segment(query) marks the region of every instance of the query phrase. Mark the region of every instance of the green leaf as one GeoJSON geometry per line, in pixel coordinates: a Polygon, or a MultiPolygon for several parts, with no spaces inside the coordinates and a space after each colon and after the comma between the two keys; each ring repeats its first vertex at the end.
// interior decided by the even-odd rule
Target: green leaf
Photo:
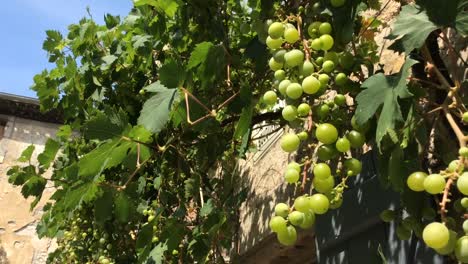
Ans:
{"type": "Polygon", "coordinates": [[[64,126],[60,126],[58,131],[56,135],[59,138],[63,141],[65,141],[69,139],[71,137],[72,133],[72,129],[70,125],[62,125],[64,126]]]}
{"type": "Polygon", "coordinates": [[[254,104],[251,103],[243,109],[242,113],[237,124],[236,129],[234,134],[234,138],[240,138],[245,135],[251,126],[254,109],[254,104]]]}
{"type": "Polygon", "coordinates": [[[23,151],[21,155],[18,159],[19,162],[27,162],[31,160],[31,157],[35,149],[35,147],[34,145],[30,145],[24,150],[23,151]]]}
{"type": "Polygon", "coordinates": [[[38,160],[42,167],[46,169],[49,168],[51,162],[54,161],[56,155],[60,147],[60,143],[50,138],[46,142],[44,150],[41,154],[38,155],[38,160]]]}
{"type": "Polygon", "coordinates": [[[22,188],[21,192],[24,197],[27,198],[31,196],[41,196],[44,189],[47,183],[47,180],[40,176],[34,175],[33,176],[29,178],[27,182],[25,182],[22,188]]]}
{"type": "Polygon", "coordinates": [[[151,143],[152,141],[152,133],[147,130],[142,126],[140,125],[138,125],[134,127],[130,131],[128,135],[130,138],[139,142],[146,143],[151,143]]]}
{"type": "Polygon", "coordinates": [[[164,254],[167,251],[168,247],[166,243],[159,243],[150,253],[150,255],[146,262],[144,263],[151,264],[163,264],[164,254]]]}
{"type": "Polygon", "coordinates": [[[189,59],[188,66],[187,64],[187,69],[192,69],[196,67],[205,61],[209,53],[209,51],[214,45],[213,43],[209,42],[204,42],[197,44],[195,48],[192,52],[189,59]]]}
{"type": "Polygon", "coordinates": [[[201,209],[200,212],[200,216],[204,217],[210,214],[214,209],[214,207],[212,199],[208,199],[201,209]]]}
{"type": "Polygon", "coordinates": [[[404,155],[403,151],[398,144],[396,146],[391,153],[390,158],[389,156],[388,173],[388,177],[390,182],[392,186],[395,190],[400,191],[404,188],[407,175],[405,174],[405,170],[402,169],[402,165],[404,160],[404,155]]]}
{"type": "Polygon", "coordinates": [[[131,200],[129,198],[124,192],[119,192],[115,200],[115,216],[117,220],[123,223],[125,223],[129,221],[131,213],[134,211],[134,207],[131,200]]]}
{"type": "Polygon", "coordinates": [[[97,223],[102,224],[106,221],[112,218],[113,206],[114,203],[113,198],[113,194],[112,190],[108,189],[104,189],[104,190],[101,196],[97,198],[95,202],[94,203],[94,217],[97,223]]]}
{"type": "Polygon", "coordinates": [[[123,135],[124,130],[128,128],[128,123],[129,121],[125,112],[121,109],[118,111],[108,109],[104,112],[96,112],[98,113],[84,124],[84,135],[86,139],[95,139],[104,140],[123,135]]]}
{"type": "Polygon", "coordinates": [[[460,34],[464,37],[468,36],[468,1],[464,0],[459,2],[459,5],[457,9],[458,13],[457,14],[455,23],[455,27],[460,34]]]}
{"type": "Polygon", "coordinates": [[[202,88],[206,88],[212,84],[223,71],[225,68],[225,51],[222,45],[215,45],[209,42],[204,42],[199,44],[198,44],[191,54],[187,68],[189,69],[193,69],[197,67],[197,76],[202,83],[202,88]]]}
{"type": "Polygon", "coordinates": [[[377,125],[376,138],[379,147],[383,136],[388,133],[389,129],[394,129],[397,122],[404,121],[402,115],[398,101],[398,99],[410,98],[412,95],[408,89],[406,80],[410,73],[409,70],[417,61],[411,59],[407,59],[401,70],[397,75],[387,76],[381,73],[375,75],[366,80],[362,85],[362,88],[366,89],[359,94],[356,98],[358,105],[356,111],[356,120],[358,124],[365,124],[370,118],[374,116],[382,105],[383,105],[377,125]]]}
{"type": "Polygon", "coordinates": [[[155,95],[145,102],[141,111],[140,116],[138,119],[138,124],[144,126],[148,130],[154,133],[157,133],[162,130],[165,126],[169,119],[172,108],[175,102],[178,100],[177,95],[177,89],[168,89],[164,86],[160,84],[155,84],[159,86],[158,87],[156,95],[155,95]]]}
{"type": "Polygon", "coordinates": [[[176,88],[183,84],[183,83],[185,79],[185,74],[186,74],[182,66],[177,63],[176,61],[170,60],[170,61],[164,64],[159,70],[159,75],[160,81],[164,86],[172,88],[176,88]]]}
{"type": "Polygon", "coordinates": [[[394,42],[390,47],[392,49],[404,52],[408,54],[414,49],[422,47],[429,34],[433,31],[438,28],[429,18],[426,12],[416,5],[410,5],[412,4],[403,6],[401,11],[394,24],[393,31],[388,37],[390,39],[395,39],[400,38],[394,42]]]}
{"type": "Polygon", "coordinates": [[[109,69],[112,65],[118,58],[117,56],[113,55],[107,55],[101,58],[103,62],[102,67],[101,65],[101,70],[103,70],[104,71],[109,69]]]}
{"type": "Polygon", "coordinates": [[[152,239],[154,231],[153,230],[153,225],[151,224],[145,224],[140,230],[138,233],[136,243],[136,247],[137,251],[142,251],[140,250],[144,248],[149,244],[151,244],[152,239]]]}
{"type": "Polygon", "coordinates": [[[172,17],[175,15],[179,6],[179,2],[174,0],[134,0],[134,5],[136,6],[149,5],[156,7],[160,12],[164,12],[167,16],[172,17]]]}

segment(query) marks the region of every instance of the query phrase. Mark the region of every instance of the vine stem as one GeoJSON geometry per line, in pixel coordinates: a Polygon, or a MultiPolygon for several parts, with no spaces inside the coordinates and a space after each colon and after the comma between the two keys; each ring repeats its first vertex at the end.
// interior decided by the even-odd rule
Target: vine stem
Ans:
{"type": "MultiPolygon", "coordinates": [[[[307,179],[307,173],[309,164],[310,166],[310,162],[308,159],[305,164],[304,164],[302,181],[301,188],[303,193],[305,191],[305,187],[307,179]]],[[[308,117],[308,121],[307,130],[309,134],[312,131],[313,125],[312,111],[310,111],[308,117]]]]}
{"type": "Polygon", "coordinates": [[[450,194],[450,189],[453,183],[453,179],[451,178],[449,178],[446,183],[443,194],[442,201],[439,203],[440,207],[440,211],[441,217],[444,222],[446,221],[446,212],[447,214],[446,204],[450,201],[448,197],[450,194]]]}
{"type": "Polygon", "coordinates": [[[301,37],[303,44],[303,48],[306,56],[306,60],[309,61],[310,61],[311,54],[310,49],[308,46],[308,42],[307,41],[304,37],[302,25],[302,18],[301,16],[297,16],[297,20],[298,30],[299,36],[301,37]]]}

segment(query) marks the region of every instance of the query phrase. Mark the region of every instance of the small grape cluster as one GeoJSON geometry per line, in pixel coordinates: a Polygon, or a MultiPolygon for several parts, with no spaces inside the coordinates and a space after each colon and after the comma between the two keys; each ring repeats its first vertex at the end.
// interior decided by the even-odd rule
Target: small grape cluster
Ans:
{"type": "MultiPolygon", "coordinates": [[[[468,147],[463,147],[459,149],[460,159],[450,162],[447,168],[436,173],[428,174],[426,172],[418,171],[410,174],[407,180],[407,185],[412,191],[419,192],[426,192],[431,195],[438,195],[443,193],[442,200],[439,204],[441,208],[440,210],[443,222],[432,222],[425,226],[422,232],[422,237],[426,245],[442,255],[447,255],[454,254],[459,262],[468,263],[468,220],[464,221],[462,227],[464,234],[460,237],[456,231],[449,228],[451,226],[455,228],[454,224],[451,218],[446,216],[447,210],[445,205],[451,201],[448,197],[451,193],[450,189],[452,185],[455,185],[459,193],[464,196],[468,196],[468,171],[466,171],[465,159],[468,158],[468,147]]],[[[461,212],[468,210],[468,198],[464,197],[457,201],[462,209],[461,212]]]]}
{"type": "Polygon", "coordinates": [[[307,229],[313,226],[316,215],[325,214],[330,208],[335,209],[341,206],[347,178],[359,174],[362,169],[362,163],[352,156],[352,149],[361,150],[365,142],[365,133],[369,127],[367,124],[359,126],[353,116],[353,109],[347,106],[347,86],[354,85],[348,77],[356,63],[352,54],[337,47],[332,36],[333,28],[328,21],[311,21],[307,28],[308,39],[302,29],[302,18],[298,16],[290,16],[284,21],[271,23],[268,28],[268,36],[265,42],[273,54],[268,65],[274,73],[274,89],[263,93],[263,103],[270,107],[277,105],[280,96],[286,103],[281,114],[294,130],[283,135],[279,143],[283,151],[290,153],[305,149],[309,154],[299,162],[293,161],[287,165],[284,176],[286,183],[300,185],[301,171],[303,176],[302,185],[303,193],[305,184],[309,179],[308,174],[312,173],[313,177],[312,184],[314,192],[296,197],[293,208],[283,202],[275,205],[275,215],[270,222],[270,229],[275,232],[280,243],[288,246],[293,245],[297,239],[296,227],[307,229]],[[340,179],[339,184],[335,185],[335,179],[340,179]],[[333,174],[331,170],[337,168],[333,174]]]}

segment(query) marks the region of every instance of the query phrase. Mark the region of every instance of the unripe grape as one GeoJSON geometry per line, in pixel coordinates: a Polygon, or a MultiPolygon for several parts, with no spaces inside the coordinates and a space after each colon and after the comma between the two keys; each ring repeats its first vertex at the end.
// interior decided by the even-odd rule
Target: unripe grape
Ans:
{"type": "Polygon", "coordinates": [[[369,128],[369,122],[367,122],[361,126],[357,124],[356,117],[357,116],[353,116],[351,119],[351,124],[354,130],[359,131],[357,132],[365,133],[369,128]]]}
{"type": "Polygon", "coordinates": [[[279,38],[283,35],[284,31],[284,27],[282,23],[278,22],[273,22],[268,28],[268,33],[270,37],[275,38],[273,39],[279,38]]]}
{"type": "Polygon", "coordinates": [[[323,194],[330,192],[333,188],[335,184],[335,182],[334,177],[331,177],[331,176],[324,179],[319,179],[321,178],[314,177],[313,182],[314,189],[323,194]]]}
{"type": "Polygon", "coordinates": [[[457,239],[457,233],[451,230],[449,230],[449,240],[446,246],[443,247],[439,249],[435,249],[435,250],[438,254],[445,255],[451,254],[454,250],[456,245],[457,239]]]}
{"type": "Polygon", "coordinates": [[[432,248],[441,248],[447,245],[449,238],[450,234],[448,229],[444,224],[436,222],[434,222],[429,224],[424,228],[423,233],[423,239],[427,246],[431,247],[432,248]]]}
{"type": "Polygon", "coordinates": [[[315,69],[313,64],[308,60],[307,60],[301,65],[300,66],[299,71],[301,75],[306,76],[308,76],[312,74],[313,73],[315,69]]]}
{"type": "Polygon", "coordinates": [[[312,227],[315,221],[315,214],[310,210],[306,213],[304,213],[304,218],[303,222],[300,226],[300,228],[304,229],[308,229],[312,227]]]}
{"type": "Polygon", "coordinates": [[[327,123],[326,123],[318,125],[316,131],[316,136],[319,141],[325,144],[330,144],[336,142],[336,141],[338,137],[338,132],[336,128],[336,127],[331,124],[327,123]]]}
{"type": "Polygon", "coordinates": [[[342,94],[337,94],[334,98],[334,103],[339,106],[345,106],[346,104],[346,97],[342,94]]]}
{"type": "Polygon", "coordinates": [[[352,173],[350,176],[358,175],[362,170],[362,163],[358,160],[354,158],[352,158],[344,161],[344,166],[349,170],[347,171],[352,171],[352,173]]]}
{"type": "Polygon", "coordinates": [[[283,65],[283,64],[278,62],[273,59],[275,58],[271,58],[269,61],[269,66],[271,70],[276,71],[282,69],[283,65]]]}
{"type": "Polygon", "coordinates": [[[291,105],[287,105],[282,111],[282,116],[285,120],[290,121],[292,121],[296,119],[297,115],[297,111],[296,107],[295,107],[291,105]]]}
{"type": "Polygon", "coordinates": [[[296,198],[294,202],[294,208],[299,211],[305,213],[309,211],[310,210],[310,206],[309,202],[308,197],[302,196],[300,196],[296,198]]]}
{"type": "Polygon", "coordinates": [[[328,84],[330,79],[330,77],[326,74],[320,74],[318,80],[323,84],[328,84]]]}
{"type": "Polygon", "coordinates": [[[450,162],[447,168],[448,173],[449,172],[453,172],[452,173],[458,170],[459,166],[459,160],[454,160],[450,162]]]}
{"type": "Polygon", "coordinates": [[[464,123],[468,123],[468,112],[464,112],[462,116],[462,120],[464,123]]]}
{"type": "Polygon", "coordinates": [[[319,39],[322,41],[322,50],[326,51],[331,49],[332,48],[334,44],[334,40],[333,37],[327,34],[321,35],[319,39]]]}
{"type": "Polygon", "coordinates": [[[407,184],[410,189],[417,192],[420,192],[425,190],[424,185],[424,181],[425,179],[428,175],[424,172],[413,172],[407,179],[407,184]]]}
{"type": "Polygon", "coordinates": [[[340,208],[343,202],[343,198],[338,198],[340,199],[331,200],[330,202],[330,206],[328,206],[332,209],[335,209],[340,208]]]}
{"type": "Polygon", "coordinates": [[[297,170],[299,172],[301,171],[301,167],[299,163],[298,165],[298,163],[293,161],[294,162],[290,162],[287,166],[287,169],[291,168],[297,170]]]}
{"type": "Polygon", "coordinates": [[[347,78],[346,74],[342,73],[338,73],[335,78],[335,83],[340,86],[342,86],[346,85],[348,79],[347,78]]]}
{"type": "Polygon", "coordinates": [[[330,108],[328,104],[324,104],[320,105],[318,109],[318,113],[317,113],[320,118],[320,119],[324,119],[327,115],[328,117],[329,111],[330,113],[330,108]]]}
{"type": "Polygon", "coordinates": [[[337,140],[335,144],[336,148],[339,152],[343,152],[344,153],[349,151],[351,147],[351,145],[350,141],[346,138],[341,138],[337,140]]]}
{"type": "Polygon", "coordinates": [[[300,176],[299,172],[294,169],[287,169],[286,173],[285,174],[285,181],[288,183],[293,184],[298,182],[300,176]]]}
{"type": "Polygon", "coordinates": [[[466,158],[467,156],[468,158],[468,147],[463,147],[459,149],[459,155],[466,158]]]}
{"type": "Polygon", "coordinates": [[[277,238],[279,242],[283,245],[287,246],[291,246],[294,245],[297,239],[297,234],[296,229],[292,226],[288,226],[285,231],[277,233],[277,238]]]}
{"type": "Polygon", "coordinates": [[[286,231],[287,223],[285,219],[283,217],[279,216],[275,216],[270,220],[269,225],[270,229],[274,232],[282,232],[286,231]]]}
{"type": "Polygon", "coordinates": [[[283,44],[283,40],[280,38],[275,39],[268,36],[266,40],[266,44],[271,50],[275,50],[281,48],[282,44],[283,44]]]}
{"type": "Polygon", "coordinates": [[[364,145],[365,141],[365,138],[363,134],[357,131],[353,130],[346,135],[346,136],[350,142],[352,147],[355,148],[360,148],[364,145]]]}
{"type": "Polygon", "coordinates": [[[330,0],[331,5],[336,8],[343,6],[345,4],[345,0],[330,0]]]}
{"type": "Polygon", "coordinates": [[[284,96],[288,95],[286,93],[287,88],[291,83],[291,81],[289,80],[284,80],[279,83],[278,88],[279,92],[284,96]]]}
{"type": "Polygon", "coordinates": [[[394,220],[396,216],[395,211],[391,210],[385,210],[381,212],[380,215],[381,220],[388,223],[394,220]]]}
{"type": "Polygon", "coordinates": [[[303,131],[297,134],[298,136],[301,141],[304,141],[308,139],[308,133],[305,131],[303,131]]]}
{"type": "Polygon", "coordinates": [[[315,94],[320,89],[320,85],[321,85],[320,81],[316,79],[316,78],[312,76],[309,76],[303,79],[302,86],[304,93],[309,94],[315,94]]]}
{"type": "Polygon", "coordinates": [[[335,65],[338,65],[339,61],[339,57],[337,53],[333,51],[330,51],[326,53],[323,58],[324,58],[325,61],[328,60],[332,61],[335,65]]]}
{"type": "Polygon", "coordinates": [[[455,251],[455,255],[458,261],[459,261],[463,263],[468,263],[468,236],[464,236],[460,238],[459,238],[457,242],[456,241],[455,251]]]}
{"type": "Polygon", "coordinates": [[[297,226],[299,226],[304,223],[303,222],[305,217],[304,213],[297,211],[293,211],[288,215],[288,219],[291,224],[297,226]]]}
{"type": "Polygon", "coordinates": [[[316,34],[317,31],[318,33],[321,23],[322,22],[316,21],[312,23],[308,26],[308,33],[310,37],[311,35],[311,37],[316,34]]]}
{"type": "Polygon", "coordinates": [[[291,44],[293,44],[297,42],[300,38],[298,30],[295,28],[287,28],[284,32],[284,37],[287,42],[291,44]]]}
{"type": "Polygon", "coordinates": [[[284,56],[285,62],[286,65],[291,68],[299,65],[303,63],[304,59],[304,54],[301,50],[295,49],[293,49],[285,54],[284,56]]]}
{"type": "Polygon", "coordinates": [[[275,70],[274,76],[276,80],[281,81],[285,79],[286,75],[285,71],[283,70],[277,70],[276,72],[275,70]]]}
{"type": "Polygon", "coordinates": [[[324,214],[328,211],[329,207],[329,201],[327,197],[325,195],[317,193],[309,197],[308,196],[309,202],[309,206],[315,214],[324,214]]]}
{"type": "Polygon", "coordinates": [[[463,224],[462,225],[463,229],[465,234],[468,234],[468,220],[464,220],[463,224]]]}
{"type": "Polygon", "coordinates": [[[146,94],[146,90],[145,89],[141,89],[139,92],[140,95],[145,95],[146,94]]]}
{"type": "Polygon", "coordinates": [[[424,179],[424,187],[426,191],[427,192],[431,194],[438,194],[442,192],[444,190],[445,186],[445,180],[442,175],[438,174],[431,174],[424,179]]]}
{"type": "Polygon", "coordinates": [[[274,60],[280,63],[284,63],[284,55],[286,54],[286,50],[282,49],[278,50],[276,50],[273,54],[273,56],[274,60]]]}
{"type": "Polygon", "coordinates": [[[352,68],[354,64],[354,56],[349,52],[344,51],[340,56],[339,59],[339,63],[344,69],[348,69],[348,70],[352,69],[352,68]]]}
{"type": "Polygon", "coordinates": [[[330,23],[326,22],[322,23],[321,23],[318,30],[320,31],[318,32],[322,35],[326,34],[330,34],[332,31],[332,27],[330,23]]]}
{"type": "Polygon", "coordinates": [[[300,140],[297,135],[293,133],[291,133],[284,135],[281,139],[281,140],[280,144],[282,149],[286,152],[292,152],[298,149],[298,148],[300,144],[300,140]]]}
{"type": "Polygon", "coordinates": [[[296,99],[300,98],[303,92],[302,87],[300,84],[296,83],[292,83],[287,87],[286,92],[287,96],[292,99],[296,99]]]}
{"type": "Polygon", "coordinates": [[[325,144],[320,146],[317,151],[317,155],[319,159],[319,160],[326,161],[327,161],[333,158],[338,154],[336,148],[335,150],[334,146],[329,144],[325,144]]]}
{"type": "Polygon", "coordinates": [[[325,163],[319,163],[315,165],[313,169],[314,176],[319,179],[323,180],[331,176],[331,170],[329,166],[325,163]]]}
{"type": "Polygon", "coordinates": [[[325,73],[329,73],[333,71],[335,67],[334,63],[331,61],[324,61],[324,63],[322,65],[322,69],[325,73]]]}
{"type": "Polygon", "coordinates": [[[467,197],[463,197],[465,198],[462,198],[460,202],[461,206],[465,209],[468,209],[468,199],[467,197]]]}
{"type": "Polygon", "coordinates": [[[306,116],[308,115],[310,111],[310,107],[309,104],[305,103],[302,103],[298,106],[297,111],[298,115],[301,116],[306,116]]]}
{"type": "Polygon", "coordinates": [[[313,39],[310,45],[310,47],[314,50],[319,51],[317,50],[322,50],[323,46],[324,46],[323,41],[319,38],[315,38],[317,39],[313,39]]]}
{"type": "Polygon", "coordinates": [[[265,103],[266,104],[272,106],[270,105],[275,105],[277,100],[277,96],[275,92],[273,91],[267,91],[263,96],[263,100],[265,103]]]}
{"type": "Polygon", "coordinates": [[[276,216],[280,216],[286,218],[288,216],[289,212],[290,209],[288,205],[284,203],[278,203],[275,207],[274,209],[275,213],[276,216]]]}
{"type": "Polygon", "coordinates": [[[460,192],[465,195],[468,195],[468,172],[464,172],[457,180],[457,187],[460,192]]]}

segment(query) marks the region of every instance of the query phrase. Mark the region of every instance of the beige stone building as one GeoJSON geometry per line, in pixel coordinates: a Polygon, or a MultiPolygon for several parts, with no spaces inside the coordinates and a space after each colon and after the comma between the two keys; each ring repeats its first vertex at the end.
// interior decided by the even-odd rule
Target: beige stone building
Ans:
{"type": "Polygon", "coordinates": [[[40,114],[38,103],[35,99],[7,94],[0,93],[0,218],[0,264],[41,264],[45,263],[49,250],[53,247],[52,242],[47,239],[39,239],[36,233],[36,226],[41,216],[43,206],[52,193],[51,187],[46,188],[42,201],[31,212],[30,205],[33,199],[26,199],[22,196],[20,187],[15,187],[8,183],[7,172],[11,166],[19,164],[16,160],[27,146],[34,144],[36,148],[31,161],[35,164],[37,156],[44,148],[45,143],[49,137],[54,137],[60,121],[56,113],[40,114]]]}

